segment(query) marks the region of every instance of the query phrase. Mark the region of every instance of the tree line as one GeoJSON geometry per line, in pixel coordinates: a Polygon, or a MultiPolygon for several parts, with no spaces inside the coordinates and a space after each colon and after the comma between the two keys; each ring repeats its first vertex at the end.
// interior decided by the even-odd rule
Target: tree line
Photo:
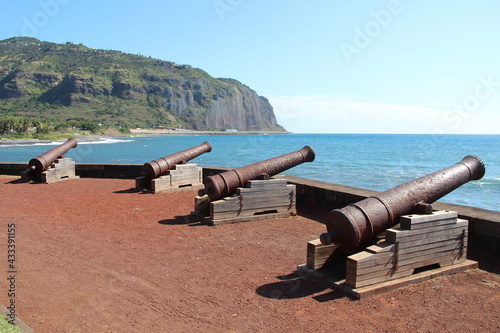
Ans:
{"type": "Polygon", "coordinates": [[[77,120],[59,121],[54,121],[36,118],[13,116],[0,116],[0,135],[20,135],[28,133],[47,134],[56,131],[62,131],[69,128],[73,128],[90,132],[95,134],[101,131],[101,127],[100,124],[94,121],[77,120]]]}

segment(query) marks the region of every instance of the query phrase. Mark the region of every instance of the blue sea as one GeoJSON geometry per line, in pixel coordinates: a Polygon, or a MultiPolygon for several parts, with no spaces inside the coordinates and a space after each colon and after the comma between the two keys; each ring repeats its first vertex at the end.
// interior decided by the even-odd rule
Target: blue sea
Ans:
{"type": "MultiPolygon", "coordinates": [[[[402,183],[455,164],[467,155],[475,155],[481,158],[486,166],[486,174],[481,180],[469,182],[441,199],[441,201],[499,211],[500,185],[500,135],[417,135],[343,134],[280,134],[278,135],[216,135],[104,138],[96,142],[82,142],[65,156],[73,158],[77,163],[144,163],[200,144],[204,141],[209,141],[213,147],[212,152],[204,154],[193,160],[200,165],[231,167],[235,168],[294,151],[306,145],[312,146],[316,153],[316,158],[314,162],[302,164],[285,172],[285,174],[333,183],[379,191],[383,191],[402,183]]],[[[0,146],[0,162],[27,162],[34,157],[53,147],[55,143],[47,144],[0,146]]]]}

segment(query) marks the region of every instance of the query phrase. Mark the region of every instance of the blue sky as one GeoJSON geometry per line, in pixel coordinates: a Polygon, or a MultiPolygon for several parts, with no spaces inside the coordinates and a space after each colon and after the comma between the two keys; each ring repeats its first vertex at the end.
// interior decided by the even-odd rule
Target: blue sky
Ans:
{"type": "Polygon", "coordinates": [[[439,0],[368,0],[362,1],[304,0],[150,0],[136,1],[24,0],[26,1],[0,1],[0,39],[16,36],[32,36],[44,41],[81,43],[92,48],[113,49],[191,65],[203,69],[213,76],[235,78],[270,99],[278,121],[290,131],[308,133],[469,133],[500,134],[500,18],[500,0],[439,0]]]}

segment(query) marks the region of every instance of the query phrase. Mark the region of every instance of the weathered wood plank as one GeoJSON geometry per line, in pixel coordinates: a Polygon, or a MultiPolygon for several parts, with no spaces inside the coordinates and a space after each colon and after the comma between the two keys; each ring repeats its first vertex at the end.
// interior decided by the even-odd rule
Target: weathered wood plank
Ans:
{"type": "MultiPolygon", "coordinates": [[[[444,251],[449,251],[451,252],[455,250],[466,252],[467,248],[467,238],[464,238],[464,240],[458,239],[447,240],[440,243],[434,243],[431,247],[427,247],[426,245],[414,248],[403,249],[398,251],[398,259],[400,264],[407,260],[412,260],[415,258],[434,255],[444,251]]],[[[363,251],[354,255],[349,256],[347,260],[347,266],[360,270],[364,268],[379,266],[383,268],[392,263],[395,255],[395,245],[385,241],[393,247],[389,247],[390,251],[388,251],[377,253],[371,253],[367,251],[363,251]]]]}
{"type": "Polygon", "coordinates": [[[417,268],[433,264],[438,264],[449,259],[457,262],[465,259],[465,255],[466,248],[462,249],[458,248],[454,248],[451,246],[441,251],[427,252],[421,252],[412,254],[413,256],[401,258],[399,256],[396,267],[396,257],[394,256],[388,260],[384,265],[364,265],[360,266],[353,264],[348,264],[347,267],[359,276],[363,276],[365,274],[378,271],[383,272],[388,272],[397,270],[407,267],[417,268]],[[448,259],[441,259],[445,257],[448,259]],[[431,263],[428,261],[434,261],[431,263]]]}
{"type": "Polygon", "coordinates": [[[148,189],[155,193],[165,192],[174,189],[187,186],[191,186],[196,187],[202,184],[202,168],[197,166],[194,162],[187,164],[181,164],[175,165],[173,169],[168,171],[160,177],[151,180],[142,180],[138,181],[139,178],[136,179],[136,187],[142,189],[148,189]],[[150,182],[149,184],[145,184],[146,181],[150,182]]]}
{"type": "Polygon", "coordinates": [[[348,295],[357,299],[365,299],[387,292],[391,291],[413,284],[421,282],[444,275],[459,273],[478,268],[477,262],[470,260],[466,260],[465,262],[456,264],[442,268],[439,268],[404,277],[399,278],[362,287],[354,288],[346,284],[345,279],[336,277],[337,273],[323,270],[316,270],[312,269],[306,265],[299,265],[297,268],[300,274],[312,276],[323,280],[329,284],[332,288],[343,291],[348,295]]]}
{"type": "Polygon", "coordinates": [[[49,184],[63,180],[73,179],[77,179],[80,177],[75,175],[75,162],[70,158],[60,158],[62,159],[57,159],[53,162],[49,168],[41,173],[41,182],[49,184]]]}
{"type": "Polygon", "coordinates": [[[262,197],[264,196],[268,197],[281,196],[285,196],[294,195],[294,191],[288,188],[282,188],[280,189],[267,190],[255,191],[245,192],[241,194],[237,193],[233,196],[244,196],[248,198],[262,197]]]}
{"type": "Polygon", "coordinates": [[[250,195],[252,196],[244,195],[237,195],[223,198],[219,200],[213,201],[215,206],[220,205],[225,205],[220,202],[232,201],[255,202],[263,202],[271,200],[282,200],[295,201],[295,196],[290,192],[284,192],[280,193],[261,193],[261,195],[250,195]]]}
{"type": "Polygon", "coordinates": [[[444,275],[453,274],[466,271],[472,269],[477,269],[477,262],[467,260],[462,263],[458,263],[451,266],[444,267],[416,274],[411,275],[380,283],[362,287],[358,287],[354,290],[359,294],[359,298],[372,296],[397,289],[408,285],[421,282],[444,275]]]}
{"type": "Polygon", "coordinates": [[[242,211],[250,209],[267,208],[272,207],[291,206],[295,204],[295,202],[289,198],[276,197],[267,199],[265,198],[255,198],[254,200],[250,200],[246,198],[235,197],[234,199],[215,202],[211,203],[211,212],[216,213],[232,211],[242,211]]]}
{"type": "Polygon", "coordinates": [[[386,281],[391,279],[398,278],[405,276],[411,275],[414,269],[434,264],[438,264],[442,262],[449,262],[453,264],[460,263],[466,261],[466,258],[457,259],[453,257],[453,255],[449,254],[419,262],[418,265],[413,264],[409,264],[399,267],[391,276],[390,271],[386,272],[381,271],[377,272],[382,274],[374,274],[377,276],[373,277],[369,275],[359,275],[352,272],[348,269],[346,273],[346,283],[351,286],[355,288],[359,288],[365,286],[377,283],[386,281]]]}
{"type": "Polygon", "coordinates": [[[413,230],[419,228],[420,224],[429,222],[440,221],[451,219],[456,219],[458,215],[456,211],[435,211],[430,214],[424,214],[418,215],[420,214],[405,215],[400,218],[400,224],[403,229],[413,230]]]}
{"type": "Polygon", "coordinates": [[[450,231],[449,233],[445,233],[441,235],[434,236],[431,238],[423,238],[402,242],[401,242],[400,246],[400,250],[405,250],[403,249],[427,245],[431,245],[435,243],[439,243],[443,241],[449,240],[453,240],[453,239],[457,240],[461,239],[465,230],[465,238],[469,237],[468,236],[468,231],[464,228],[450,231]]]}
{"type": "Polygon", "coordinates": [[[237,223],[244,222],[248,222],[265,220],[269,220],[283,218],[288,218],[295,215],[292,211],[286,211],[286,212],[258,215],[238,217],[227,218],[223,219],[218,219],[214,220],[210,218],[206,218],[204,219],[206,223],[213,226],[218,225],[237,223]]]}
{"type": "Polygon", "coordinates": [[[452,225],[456,223],[457,222],[457,218],[449,218],[451,219],[447,219],[438,221],[432,221],[424,222],[417,224],[413,225],[409,224],[400,224],[401,229],[412,230],[412,231],[417,230],[421,230],[433,227],[448,225],[452,225]]]}
{"type": "Polygon", "coordinates": [[[164,175],[152,180],[150,180],[151,184],[150,187],[153,192],[162,190],[163,189],[171,188],[171,176],[169,175],[164,175]]]}
{"type": "Polygon", "coordinates": [[[442,211],[427,215],[409,215],[404,218],[404,226],[411,229],[397,228],[386,230],[386,241],[369,247],[364,251],[348,257],[346,265],[346,284],[356,288],[378,283],[410,274],[414,269],[434,264],[447,265],[465,261],[468,243],[467,238],[468,221],[456,218],[456,212],[442,211]],[[412,221],[417,221],[415,229],[412,221]]]}
{"type": "Polygon", "coordinates": [[[286,179],[271,179],[269,180],[253,180],[248,182],[247,187],[237,189],[237,194],[233,196],[210,202],[209,220],[216,221],[245,218],[254,216],[258,214],[268,215],[287,212],[288,216],[296,214],[296,189],[295,185],[288,185],[286,179]]]}
{"type": "Polygon", "coordinates": [[[271,179],[267,180],[249,180],[246,185],[247,186],[240,188],[245,191],[248,188],[256,189],[260,189],[268,187],[279,187],[286,186],[288,183],[286,179],[271,179]]]}
{"type": "Polygon", "coordinates": [[[236,195],[243,195],[254,196],[259,194],[260,193],[266,193],[271,194],[275,193],[278,194],[282,194],[288,192],[293,192],[295,189],[295,185],[281,185],[279,186],[272,186],[256,188],[237,188],[236,193],[236,195]]]}
{"type": "Polygon", "coordinates": [[[411,240],[424,239],[430,235],[435,236],[440,236],[448,234],[452,230],[457,230],[469,227],[468,226],[468,222],[463,220],[459,220],[456,224],[440,226],[433,227],[426,229],[411,230],[399,229],[390,229],[386,230],[386,240],[390,242],[402,241],[402,238],[407,238],[407,240],[411,240]]]}
{"type": "Polygon", "coordinates": [[[336,248],[335,244],[327,245],[323,245],[319,239],[308,241],[307,248],[307,266],[314,269],[318,269],[322,267],[336,248]]]}
{"type": "Polygon", "coordinates": [[[269,212],[273,212],[275,211],[279,213],[284,212],[290,211],[290,212],[295,214],[296,210],[295,205],[290,206],[286,205],[284,206],[261,207],[254,209],[246,209],[242,211],[235,211],[219,212],[211,213],[210,218],[214,220],[229,218],[233,217],[252,216],[259,213],[269,212]]]}

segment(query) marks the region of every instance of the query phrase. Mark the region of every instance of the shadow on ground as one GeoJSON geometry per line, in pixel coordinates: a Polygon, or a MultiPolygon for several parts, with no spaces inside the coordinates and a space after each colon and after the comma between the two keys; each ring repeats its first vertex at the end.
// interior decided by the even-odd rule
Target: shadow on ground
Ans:
{"type": "Polygon", "coordinates": [[[136,188],[131,188],[122,190],[112,192],[118,194],[136,193],[144,194],[148,194],[148,193],[143,191],[136,188]]]}
{"type": "Polygon", "coordinates": [[[326,293],[321,295],[317,295],[312,298],[319,302],[323,302],[342,298],[347,296],[343,292],[336,290],[331,290],[329,284],[325,282],[306,275],[302,276],[299,273],[295,272],[287,275],[277,277],[280,281],[263,285],[256,289],[256,293],[261,296],[272,299],[294,299],[308,297],[324,291],[329,291],[326,293]]]}
{"type": "Polygon", "coordinates": [[[167,219],[159,221],[158,223],[164,225],[187,225],[192,227],[197,226],[202,226],[206,224],[201,223],[197,218],[191,215],[184,215],[182,216],[176,216],[172,219],[167,219]]]}

